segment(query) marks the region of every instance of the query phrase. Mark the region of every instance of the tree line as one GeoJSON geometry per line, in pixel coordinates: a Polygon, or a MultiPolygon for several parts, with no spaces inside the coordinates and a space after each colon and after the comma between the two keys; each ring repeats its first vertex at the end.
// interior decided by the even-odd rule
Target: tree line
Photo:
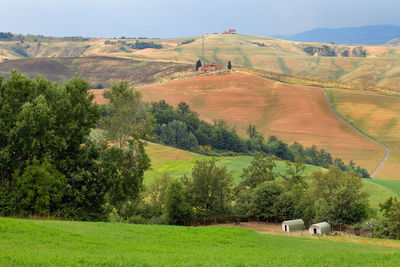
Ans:
{"type": "Polygon", "coordinates": [[[198,114],[190,109],[189,105],[183,102],[179,103],[176,108],[161,100],[162,101],[152,103],[149,110],[155,120],[155,126],[149,137],[149,140],[171,146],[200,153],[204,153],[208,155],[234,155],[239,153],[248,155],[258,151],[268,155],[274,155],[284,160],[295,161],[296,157],[301,158],[304,163],[327,168],[334,166],[343,171],[353,171],[358,175],[364,178],[370,177],[367,170],[358,166],[351,160],[347,166],[341,159],[333,158],[331,154],[323,149],[319,149],[314,145],[305,149],[301,144],[295,142],[289,145],[275,136],[271,136],[266,140],[257,130],[255,125],[250,124],[247,129],[248,138],[243,138],[239,136],[234,128],[230,128],[225,121],[219,120],[209,123],[200,119],[198,114]]]}
{"type": "Polygon", "coordinates": [[[103,43],[106,45],[114,45],[119,44],[125,46],[127,46],[133,49],[140,50],[148,48],[159,49],[161,49],[163,46],[160,44],[155,43],[151,41],[152,42],[146,42],[137,40],[135,43],[128,43],[125,41],[117,40],[119,41],[113,41],[107,40],[103,43]]]}
{"type": "Polygon", "coordinates": [[[362,178],[358,176],[352,171],[342,171],[332,166],[326,171],[318,170],[306,175],[304,163],[299,159],[294,162],[286,161],[286,171],[282,174],[275,170],[276,157],[256,153],[250,165],[242,169],[241,182],[237,184],[233,183],[232,174],[223,166],[219,166],[214,158],[197,161],[193,167],[191,175],[185,175],[179,179],[173,179],[166,173],[147,186],[131,211],[120,216],[116,214],[110,220],[132,222],[137,223],[187,225],[197,224],[206,221],[222,221],[226,218],[233,218],[237,221],[255,219],[260,221],[279,222],[290,219],[303,219],[306,225],[323,221],[335,224],[346,224],[355,225],[356,231],[373,232],[376,237],[400,239],[400,201],[392,198],[380,204],[381,215],[369,205],[368,194],[364,192],[362,178]]]}
{"type": "MultiPolygon", "coordinates": [[[[328,221],[332,223],[343,223],[352,224],[360,222],[374,216],[374,211],[369,207],[368,194],[362,191],[362,179],[351,172],[343,172],[332,166],[327,172],[315,171],[307,177],[304,173],[305,165],[300,161],[292,162],[286,161],[286,170],[284,174],[280,174],[275,171],[275,157],[264,157],[261,153],[257,153],[249,166],[242,169],[241,182],[237,185],[233,183],[232,176],[225,167],[217,165],[214,159],[198,161],[193,168],[191,176],[184,176],[179,180],[169,181],[170,185],[165,187],[164,200],[163,209],[159,210],[160,220],[170,224],[182,224],[209,218],[225,216],[235,216],[239,218],[253,217],[263,221],[282,221],[288,219],[301,218],[308,224],[320,221],[328,221]]],[[[152,195],[154,188],[160,187],[161,180],[157,180],[148,188],[148,193],[152,195]]],[[[154,208],[151,203],[149,208],[154,208]]]]}

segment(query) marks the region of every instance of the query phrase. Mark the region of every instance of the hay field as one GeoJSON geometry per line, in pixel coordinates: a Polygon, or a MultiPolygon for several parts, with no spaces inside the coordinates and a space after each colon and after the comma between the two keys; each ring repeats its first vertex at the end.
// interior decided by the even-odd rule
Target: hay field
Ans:
{"type": "Polygon", "coordinates": [[[287,142],[291,143],[297,141],[306,146],[316,145],[321,148],[325,148],[335,157],[339,157],[346,161],[352,160],[372,171],[384,155],[384,150],[375,144],[361,137],[333,115],[325,101],[320,88],[280,83],[244,73],[229,73],[231,74],[211,75],[187,78],[150,86],[146,86],[138,88],[142,93],[145,101],[158,101],[163,99],[175,106],[182,101],[187,102],[193,110],[199,113],[201,118],[211,122],[216,119],[225,119],[229,125],[236,128],[240,134],[245,135],[247,126],[251,123],[256,125],[258,130],[266,136],[275,135],[287,142]]]}
{"type": "Polygon", "coordinates": [[[355,91],[340,89],[329,89],[329,94],[331,99],[335,105],[336,110],[348,121],[368,135],[385,144],[391,149],[391,155],[385,165],[376,178],[392,180],[400,180],[400,98],[359,91],[355,91]]]}

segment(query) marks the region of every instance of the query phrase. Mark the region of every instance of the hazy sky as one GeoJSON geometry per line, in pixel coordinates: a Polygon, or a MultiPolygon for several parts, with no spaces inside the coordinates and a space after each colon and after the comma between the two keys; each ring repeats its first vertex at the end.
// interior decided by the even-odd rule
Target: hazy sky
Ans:
{"type": "Polygon", "coordinates": [[[0,18],[0,31],[28,34],[39,34],[57,36],[116,37],[122,36],[133,37],[145,36],[152,37],[179,37],[219,32],[227,28],[234,28],[243,33],[267,36],[277,34],[286,34],[295,33],[319,27],[341,27],[386,24],[400,25],[400,0],[392,0],[284,0],[176,0],[67,0],[0,0],[1,13],[0,18]]]}

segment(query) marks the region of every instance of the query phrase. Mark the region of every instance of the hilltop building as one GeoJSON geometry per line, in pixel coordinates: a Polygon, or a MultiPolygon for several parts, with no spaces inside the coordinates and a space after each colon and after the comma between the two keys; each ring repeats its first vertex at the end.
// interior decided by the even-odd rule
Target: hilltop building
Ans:
{"type": "Polygon", "coordinates": [[[235,29],[230,29],[223,31],[222,34],[236,34],[237,33],[235,29]]]}
{"type": "Polygon", "coordinates": [[[314,224],[309,227],[309,233],[315,235],[320,235],[327,234],[331,232],[331,225],[329,223],[325,222],[321,222],[321,223],[314,224]]]}
{"type": "Polygon", "coordinates": [[[198,68],[198,71],[201,72],[205,72],[218,71],[223,70],[224,67],[222,63],[212,63],[210,64],[203,64],[203,66],[198,68]]]}
{"type": "Polygon", "coordinates": [[[296,219],[298,220],[294,220],[286,221],[282,222],[282,229],[284,232],[288,232],[303,231],[305,228],[304,221],[301,219],[296,219]]]}

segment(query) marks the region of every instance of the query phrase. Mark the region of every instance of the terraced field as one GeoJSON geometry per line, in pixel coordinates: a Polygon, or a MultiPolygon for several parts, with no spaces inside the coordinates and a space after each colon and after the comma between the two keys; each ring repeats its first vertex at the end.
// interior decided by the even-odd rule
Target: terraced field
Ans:
{"type": "Polygon", "coordinates": [[[297,141],[307,146],[316,145],[321,148],[325,148],[336,157],[342,158],[346,161],[352,160],[365,167],[371,172],[381,160],[384,154],[384,149],[360,136],[333,115],[325,101],[320,88],[280,83],[244,73],[229,73],[231,74],[201,76],[182,79],[160,84],[139,88],[146,101],[157,101],[164,99],[171,104],[176,105],[181,101],[185,101],[204,119],[211,122],[216,119],[225,119],[229,125],[234,126],[242,135],[246,135],[246,128],[251,122],[266,136],[275,135],[289,143],[297,141]]]}
{"type": "Polygon", "coordinates": [[[333,266],[398,266],[400,262],[400,243],[396,241],[376,240],[361,238],[323,237],[299,236],[268,234],[261,234],[249,229],[241,229],[230,227],[188,227],[149,225],[136,225],[121,223],[50,221],[23,220],[0,218],[0,266],[99,266],[112,265],[129,266],[133,265],[146,266],[290,266],[318,266],[322,265],[333,266]]]}
{"type": "Polygon", "coordinates": [[[378,174],[376,178],[392,180],[400,180],[400,97],[387,96],[364,92],[339,89],[329,89],[329,94],[331,99],[335,105],[336,110],[348,121],[368,135],[390,147],[391,151],[391,155],[381,171],[378,174]]]}

